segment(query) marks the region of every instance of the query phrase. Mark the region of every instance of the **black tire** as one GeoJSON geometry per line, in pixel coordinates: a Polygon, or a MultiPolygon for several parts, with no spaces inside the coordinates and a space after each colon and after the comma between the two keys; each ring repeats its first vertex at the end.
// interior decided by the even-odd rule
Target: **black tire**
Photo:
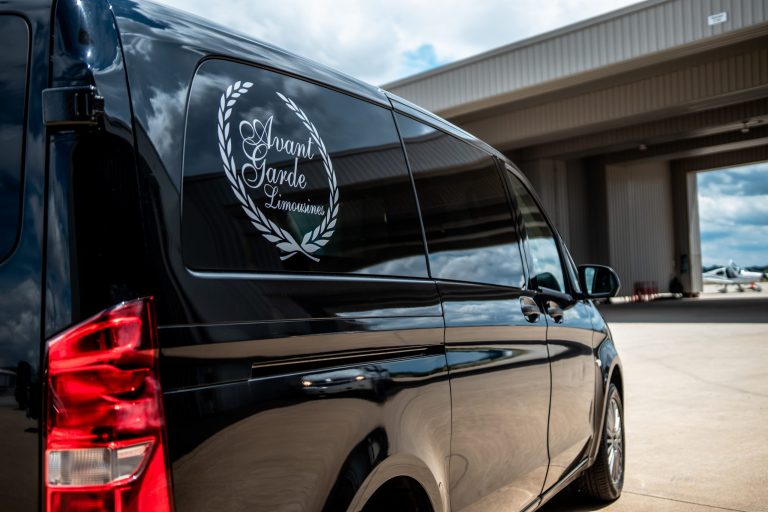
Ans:
{"type": "Polygon", "coordinates": [[[625,453],[625,429],[623,407],[621,397],[615,385],[611,384],[609,389],[597,460],[584,474],[581,479],[581,488],[586,494],[595,499],[606,502],[613,501],[620,497],[624,481],[625,453]],[[617,431],[615,426],[617,417],[619,422],[617,431]],[[615,461],[618,455],[619,460],[615,461]]]}

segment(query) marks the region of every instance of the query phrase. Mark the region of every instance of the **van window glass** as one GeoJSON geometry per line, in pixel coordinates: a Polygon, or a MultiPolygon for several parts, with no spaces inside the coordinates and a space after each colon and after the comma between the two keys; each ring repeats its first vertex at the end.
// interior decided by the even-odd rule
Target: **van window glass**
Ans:
{"type": "Polygon", "coordinates": [[[201,270],[244,271],[281,271],[370,274],[418,277],[427,277],[426,257],[413,189],[392,111],[330,89],[264,69],[214,59],[203,64],[194,78],[190,95],[185,141],[182,221],[184,261],[189,268],[201,270]]]}
{"type": "Polygon", "coordinates": [[[29,49],[29,33],[26,23],[19,17],[8,15],[0,15],[0,35],[3,50],[0,54],[0,153],[2,157],[0,161],[0,261],[6,258],[14,248],[20,223],[21,198],[22,161],[28,53],[29,49]]]}
{"type": "Polygon", "coordinates": [[[533,268],[531,270],[532,281],[531,285],[556,291],[565,292],[563,269],[558,249],[553,233],[548,224],[545,217],[533,198],[520,180],[510,173],[506,173],[511,185],[512,190],[520,212],[521,220],[525,227],[527,238],[527,243],[532,261],[533,268]]]}
{"type": "Polygon", "coordinates": [[[397,114],[398,123],[413,173],[426,233],[431,271],[436,278],[520,287],[525,283],[518,235],[504,186],[494,160],[489,154],[443,132],[405,116],[397,114]]]}

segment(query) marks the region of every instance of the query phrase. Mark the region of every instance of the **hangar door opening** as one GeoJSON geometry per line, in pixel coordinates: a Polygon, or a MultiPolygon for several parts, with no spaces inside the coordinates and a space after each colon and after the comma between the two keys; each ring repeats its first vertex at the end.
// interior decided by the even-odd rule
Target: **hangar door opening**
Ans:
{"type": "Polygon", "coordinates": [[[608,227],[610,262],[622,281],[622,295],[630,295],[639,287],[654,287],[660,292],[669,291],[670,281],[676,272],[672,193],[669,161],[647,161],[622,165],[611,165],[606,168],[608,227]]]}
{"type": "Polygon", "coordinates": [[[697,172],[698,204],[700,224],[702,269],[706,271],[726,266],[731,262],[744,269],[765,272],[768,265],[768,162],[753,164],[701,172],[697,172]]]}

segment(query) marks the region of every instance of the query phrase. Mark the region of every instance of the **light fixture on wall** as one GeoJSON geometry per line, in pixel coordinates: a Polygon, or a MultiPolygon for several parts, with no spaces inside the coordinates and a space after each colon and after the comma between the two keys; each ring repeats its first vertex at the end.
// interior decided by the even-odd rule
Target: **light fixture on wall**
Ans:
{"type": "Polygon", "coordinates": [[[647,150],[647,146],[645,144],[641,144],[638,146],[638,150],[642,152],[646,151],[647,150]]]}
{"type": "Polygon", "coordinates": [[[744,134],[749,133],[750,129],[748,123],[749,122],[745,120],[744,122],[743,120],[742,126],[740,130],[740,132],[744,134]]]}

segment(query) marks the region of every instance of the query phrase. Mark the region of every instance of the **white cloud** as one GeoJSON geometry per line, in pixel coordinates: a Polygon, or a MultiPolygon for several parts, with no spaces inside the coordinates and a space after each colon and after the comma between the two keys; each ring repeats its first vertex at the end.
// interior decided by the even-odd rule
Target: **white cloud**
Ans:
{"type": "Polygon", "coordinates": [[[710,226],[728,228],[739,226],[765,226],[768,222],[768,195],[738,196],[729,196],[722,193],[716,195],[706,196],[702,195],[699,200],[701,221],[710,226]]]}
{"type": "Polygon", "coordinates": [[[702,244],[702,262],[704,266],[724,265],[731,259],[743,266],[768,264],[768,164],[763,163],[737,168],[698,174],[700,224],[702,244]]]}
{"type": "Polygon", "coordinates": [[[250,0],[230,0],[224,4],[201,0],[159,0],[163,3],[189,11],[235,30],[317,61],[373,84],[382,84],[445,63],[469,56],[631,4],[637,0],[560,0],[556,2],[536,0],[490,0],[483,2],[468,2],[464,0],[392,0],[385,2],[350,0],[283,0],[279,2],[254,2],[250,0]]]}

